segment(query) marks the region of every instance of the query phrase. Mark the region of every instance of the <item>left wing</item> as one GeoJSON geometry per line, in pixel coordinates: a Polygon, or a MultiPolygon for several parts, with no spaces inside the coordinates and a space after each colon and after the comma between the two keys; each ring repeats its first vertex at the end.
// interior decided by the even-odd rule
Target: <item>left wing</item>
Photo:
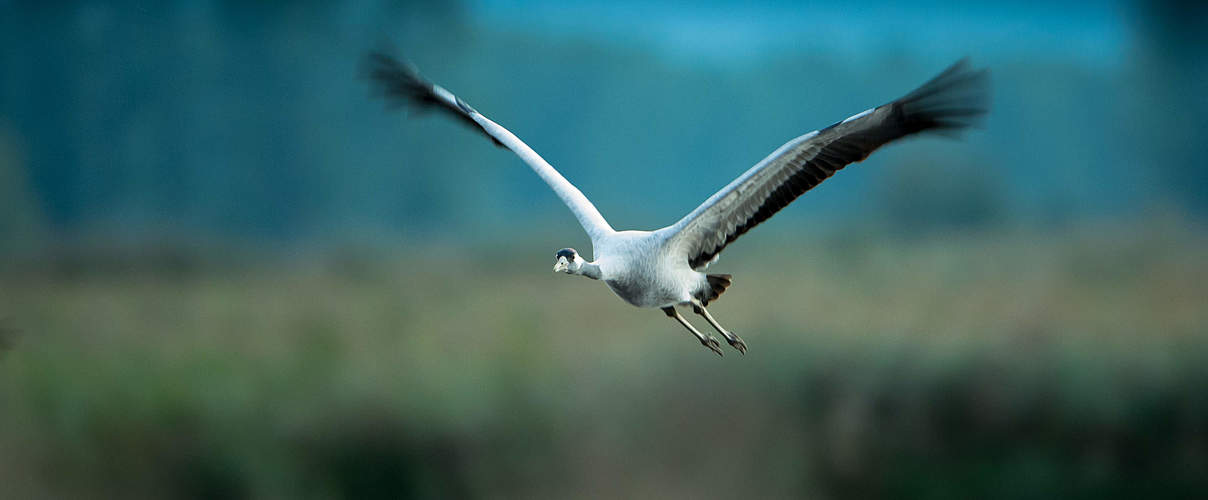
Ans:
{"type": "Polygon", "coordinates": [[[882,145],[913,134],[926,131],[952,132],[967,127],[987,111],[988,75],[986,70],[970,71],[967,60],[961,60],[911,93],[891,103],[867,110],[821,130],[808,133],[785,144],[708,199],[701,205],[675,224],[664,229],[669,235],[666,243],[685,256],[692,268],[699,269],[715,260],[724,247],[848,164],[862,160],[882,145]]]}

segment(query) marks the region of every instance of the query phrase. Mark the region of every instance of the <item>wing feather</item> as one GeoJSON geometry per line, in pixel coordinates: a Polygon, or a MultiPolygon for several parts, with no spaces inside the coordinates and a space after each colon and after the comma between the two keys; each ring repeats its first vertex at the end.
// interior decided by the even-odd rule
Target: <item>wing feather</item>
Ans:
{"type": "Polygon", "coordinates": [[[906,96],[885,105],[867,110],[823,129],[803,135],[788,142],[719,191],[674,225],[664,229],[669,234],[667,243],[683,254],[692,268],[701,268],[714,261],[726,246],[847,165],[864,160],[876,149],[890,142],[921,132],[953,133],[969,126],[987,112],[989,87],[988,71],[970,69],[967,60],[961,60],[906,96]]]}

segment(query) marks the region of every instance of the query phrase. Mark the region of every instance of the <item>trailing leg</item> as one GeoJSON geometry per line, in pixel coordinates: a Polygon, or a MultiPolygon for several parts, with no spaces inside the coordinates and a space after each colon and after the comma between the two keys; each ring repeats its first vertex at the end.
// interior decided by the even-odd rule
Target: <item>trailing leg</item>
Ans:
{"type": "Polygon", "coordinates": [[[713,318],[706,308],[698,304],[694,304],[693,309],[696,314],[701,315],[714,328],[725,337],[729,344],[743,354],[745,354],[747,347],[745,343],[741,338],[725,329],[713,318]]]}
{"type": "Polygon", "coordinates": [[[724,352],[720,349],[720,345],[716,338],[704,334],[700,332],[695,328],[672,307],[661,308],[667,316],[673,318],[686,328],[706,347],[712,350],[720,356],[724,356],[724,352]]]}

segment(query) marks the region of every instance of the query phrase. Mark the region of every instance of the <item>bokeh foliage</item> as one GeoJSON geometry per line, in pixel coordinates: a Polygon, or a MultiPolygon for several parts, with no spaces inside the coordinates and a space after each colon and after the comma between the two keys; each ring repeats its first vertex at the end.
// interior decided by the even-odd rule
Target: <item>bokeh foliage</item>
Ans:
{"type": "Polygon", "coordinates": [[[1033,233],[851,241],[851,235],[817,235],[763,255],[724,259],[739,281],[712,310],[751,343],[751,353],[716,358],[659,313],[626,307],[596,283],[547,274],[548,258],[518,257],[513,268],[460,259],[462,249],[435,248],[377,261],[340,256],[231,269],[200,261],[173,272],[121,263],[57,269],[32,261],[4,274],[3,310],[22,312],[8,322],[21,332],[0,364],[0,481],[24,495],[199,497],[568,497],[818,496],[835,498],[902,497],[1183,497],[1204,492],[1208,448],[1208,347],[1203,239],[1160,219],[1121,233],[1095,231],[1056,236],[1033,233]]]}

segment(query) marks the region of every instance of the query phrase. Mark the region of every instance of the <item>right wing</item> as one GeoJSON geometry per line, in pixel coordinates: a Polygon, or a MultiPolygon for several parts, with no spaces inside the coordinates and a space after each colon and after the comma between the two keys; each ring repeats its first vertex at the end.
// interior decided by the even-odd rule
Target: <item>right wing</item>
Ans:
{"type": "Polygon", "coordinates": [[[534,151],[512,133],[479,113],[449,91],[424,79],[413,66],[382,52],[374,51],[367,56],[367,74],[376,85],[377,90],[394,104],[401,105],[409,104],[422,108],[435,108],[452,116],[482,132],[497,145],[510,149],[535,171],[570,209],[595,244],[600,237],[615,232],[589,200],[575,187],[534,151]]]}

